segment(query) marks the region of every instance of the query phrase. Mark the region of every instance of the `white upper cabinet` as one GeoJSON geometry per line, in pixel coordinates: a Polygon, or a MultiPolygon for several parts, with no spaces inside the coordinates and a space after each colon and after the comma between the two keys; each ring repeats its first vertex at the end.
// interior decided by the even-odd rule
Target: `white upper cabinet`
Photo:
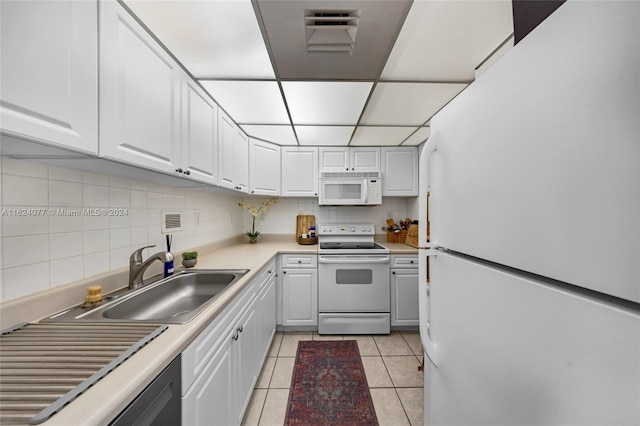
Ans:
{"type": "Polygon", "coordinates": [[[281,151],[282,155],[282,196],[305,197],[318,197],[318,148],[304,147],[282,147],[281,151]]]}
{"type": "Polygon", "coordinates": [[[183,84],[182,131],[182,155],[181,168],[185,174],[192,179],[207,183],[217,184],[217,128],[218,106],[199,86],[185,75],[183,84]]]}
{"type": "Polygon", "coordinates": [[[417,147],[381,147],[382,167],[383,196],[418,196],[418,162],[419,160],[417,147]]]}
{"type": "Polygon", "coordinates": [[[249,140],[242,130],[236,127],[236,130],[234,135],[236,151],[236,168],[237,166],[236,180],[238,184],[238,190],[242,192],[248,192],[249,186],[249,140]]]}
{"type": "Polygon", "coordinates": [[[343,172],[349,170],[349,148],[334,147],[324,148],[325,147],[319,149],[320,162],[319,167],[319,172],[343,172]]]}
{"type": "Polygon", "coordinates": [[[0,62],[0,125],[3,133],[92,154],[98,154],[98,119],[97,2],[68,0],[64,1],[0,1],[0,34],[2,58],[0,62]]]}
{"type": "Polygon", "coordinates": [[[225,112],[219,110],[218,119],[218,169],[219,173],[218,184],[223,187],[243,192],[248,192],[248,160],[248,139],[225,112]]]}
{"type": "Polygon", "coordinates": [[[100,94],[100,156],[148,168],[174,173],[180,166],[180,92],[182,71],[178,65],[148,33],[115,1],[100,1],[100,71],[101,75],[100,94]]]}
{"type": "Polygon", "coordinates": [[[380,160],[380,148],[376,147],[360,147],[356,148],[342,147],[321,147],[319,150],[320,161],[319,168],[319,172],[343,172],[347,171],[370,172],[379,172],[381,167],[380,160]]]}
{"type": "Polygon", "coordinates": [[[279,196],[281,191],[281,150],[280,146],[266,142],[250,139],[249,146],[250,186],[249,191],[251,194],[279,196]]]}
{"type": "Polygon", "coordinates": [[[350,148],[350,167],[351,171],[368,172],[379,172],[381,167],[380,156],[380,148],[372,147],[363,147],[359,148],[350,148]]]}

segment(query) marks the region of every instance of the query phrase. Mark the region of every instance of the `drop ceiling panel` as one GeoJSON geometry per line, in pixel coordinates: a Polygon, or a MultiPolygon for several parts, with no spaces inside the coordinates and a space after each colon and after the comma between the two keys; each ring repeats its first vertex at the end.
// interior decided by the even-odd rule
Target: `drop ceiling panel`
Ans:
{"type": "Polygon", "coordinates": [[[301,145],[316,146],[348,146],[352,133],[353,135],[354,126],[295,126],[296,132],[301,145]]]}
{"type": "Polygon", "coordinates": [[[325,0],[287,1],[257,0],[257,4],[261,15],[279,77],[283,79],[294,79],[371,80],[377,78],[384,65],[384,61],[392,47],[407,12],[411,5],[411,0],[364,1],[329,1],[325,0]],[[326,10],[355,12],[358,17],[357,28],[353,49],[350,54],[320,55],[307,55],[307,31],[305,19],[309,11],[326,10]]]}
{"type": "Polygon", "coordinates": [[[393,146],[398,145],[408,137],[416,129],[412,127],[373,127],[359,126],[356,131],[350,144],[350,146],[393,146]]]}
{"type": "Polygon", "coordinates": [[[240,126],[245,132],[249,136],[260,139],[280,145],[298,145],[293,129],[290,125],[249,125],[245,124],[240,126]]]}
{"type": "Polygon", "coordinates": [[[474,69],[484,61],[513,31],[511,0],[446,1],[436,0],[414,1],[382,74],[382,79],[393,80],[458,81],[472,81],[474,77],[474,69]]]}
{"type": "Polygon", "coordinates": [[[373,83],[361,82],[283,82],[282,84],[293,123],[297,125],[356,125],[370,91],[373,83]]]}
{"type": "Polygon", "coordinates": [[[137,0],[125,0],[125,4],[134,12],[183,64],[196,78],[275,78],[273,69],[251,2],[247,0],[221,1],[185,1],[169,0],[159,1],[137,0]]]}
{"type": "Polygon", "coordinates": [[[404,146],[413,146],[418,145],[427,140],[430,135],[430,127],[421,127],[401,144],[404,146]]]}
{"type": "Polygon", "coordinates": [[[466,84],[448,83],[410,83],[379,83],[376,87],[364,113],[360,124],[375,125],[413,125],[418,126],[424,124],[435,113],[466,87],[466,84]]]}
{"type": "Polygon", "coordinates": [[[225,80],[207,81],[201,80],[200,83],[238,124],[290,124],[285,105],[277,81],[231,81],[225,80]]]}

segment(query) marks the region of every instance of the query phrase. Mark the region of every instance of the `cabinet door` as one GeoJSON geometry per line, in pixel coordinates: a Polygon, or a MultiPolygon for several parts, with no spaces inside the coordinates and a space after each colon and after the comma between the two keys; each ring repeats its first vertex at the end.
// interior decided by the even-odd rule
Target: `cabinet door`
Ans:
{"type": "Polygon", "coordinates": [[[139,166],[174,173],[180,162],[180,88],[182,71],[178,65],[150,35],[116,1],[101,1],[100,6],[100,79],[100,155],[139,166]]]}
{"type": "Polygon", "coordinates": [[[281,154],[279,146],[266,142],[259,141],[251,139],[249,143],[250,183],[250,194],[256,194],[278,196],[280,195],[281,169],[281,154]]]}
{"type": "Polygon", "coordinates": [[[220,112],[218,122],[219,129],[218,144],[219,155],[218,156],[218,173],[219,171],[218,181],[219,185],[231,189],[236,189],[235,174],[235,158],[234,141],[236,126],[226,114],[220,112]]]}
{"type": "Polygon", "coordinates": [[[350,171],[367,172],[379,172],[381,169],[380,148],[366,147],[361,148],[350,148],[350,171]]]}
{"type": "Polygon", "coordinates": [[[258,328],[257,339],[257,351],[259,355],[259,360],[261,364],[266,357],[272,340],[275,333],[276,323],[276,281],[275,270],[259,294],[257,301],[256,308],[258,328]]]}
{"type": "Polygon", "coordinates": [[[320,160],[319,167],[319,172],[342,172],[350,170],[349,148],[345,147],[344,148],[336,147],[329,147],[325,148],[319,148],[319,156],[320,160]]]}
{"type": "Polygon", "coordinates": [[[419,321],[418,292],[419,288],[418,269],[391,269],[391,326],[419,326],[419,321]]]}
{"type": "Polygon", "coordinates": [[[236,330],[237,339],[234,338],[232,345],[232,353],[233,361],[237,363],[233,369],[235,375],[233,381],[234,385],[234,389],[233,393],[235,401],[234,413],[235,417],[233,424],[240,424],[252,394],[253,387],[257,379],[260,369],[261,355],[257,349],[257,319],[255,307],[251,306],[242,318],[236,330]]]}
{"type": "Polygon", "coordinates": [[[185,75],[183,86],[183,106],[182,111],[183,115],[182,156],[181,167],[190,178],[206,183],[217,184],[217,112],[218,108],[216,104],[198,85],[185,75]]]}
{"type": "Polygon", "coordinates": [[[282,322],[284,326],[303,325],[317,325],[317,269],[287,269],[283,271],[283,318],[282,322]]]}
{"type": "Polygon", "coordinates": [[[417,147],[381,147],[382,159],[383,185],[383,196],[418,196],[418,151],[417,147]]]}
{"type": "Polygon", "coordinates": [[[282,147],[282,196],[307,197],[318,197],[318,148],[282,147]]]}
{"type": "Polygon", "coordinates": [[[0,64],[0,125],[3,132],[21,137],[70,148],[92,154],[98,154],[98,119],[97,2],[68,0],[64,1],[0,1],[0,37],[2,57],[0,64]]]}
{"type": "Polygon", "coordinates": [[[234,410],[230,409],[237,403],[232,392],[233,386],[233,370],[232,353],[233,333],[229,333],[216,353],[208,364],[206,368],[182,399],[182,425],[186,426],[213,425],[227,426],[236,423],[234,410]]]}
{"type": "Polygon", "coordinates": [[[234,134],[235,164],[235,168],[236,172],[235,179],[237,186],[236,190],[243,192],[248,193],[249,187],[249,143],[248,138],[237,126],[234,134]]]}

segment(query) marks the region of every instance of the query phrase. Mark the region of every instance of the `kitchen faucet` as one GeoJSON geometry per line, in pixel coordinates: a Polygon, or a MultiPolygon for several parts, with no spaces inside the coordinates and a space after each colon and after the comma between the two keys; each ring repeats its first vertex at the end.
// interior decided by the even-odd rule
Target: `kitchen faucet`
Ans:
{"type": "Polygon", "coordinates": [[[144,273],[153,262],[157,260],[161,261],[164,263],[175,260],[173,256],[170,252],[166,251],[159,252],[152,255],[145,261],[143,263],[142,251],[147,248],[155,247],[157,245],[150,245],[138,249],[133,252],[130,257],[130,267],[129,282],[128,289],[135,289],[141,286],[143,282],[143,277],[144,273]]]}

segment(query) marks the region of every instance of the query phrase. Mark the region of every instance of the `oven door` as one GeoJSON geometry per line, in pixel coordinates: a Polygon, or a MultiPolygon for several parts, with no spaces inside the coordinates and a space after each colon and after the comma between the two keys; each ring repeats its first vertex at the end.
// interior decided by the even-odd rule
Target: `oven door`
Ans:
{"type": "Polygon", "coordinates": [[[366,203],[367,184],[364,179],[339,180],[333,179],[320,179],[319,205],[362,205],[366,203]]]}
{"type": "Polygon", "coordinates": [[[390,255],[318,255],[318,275],[319,279],[318,292],[318,307],[320,312],[390,312],[390,278],[389,274],[390,260],[390,255]]]}

